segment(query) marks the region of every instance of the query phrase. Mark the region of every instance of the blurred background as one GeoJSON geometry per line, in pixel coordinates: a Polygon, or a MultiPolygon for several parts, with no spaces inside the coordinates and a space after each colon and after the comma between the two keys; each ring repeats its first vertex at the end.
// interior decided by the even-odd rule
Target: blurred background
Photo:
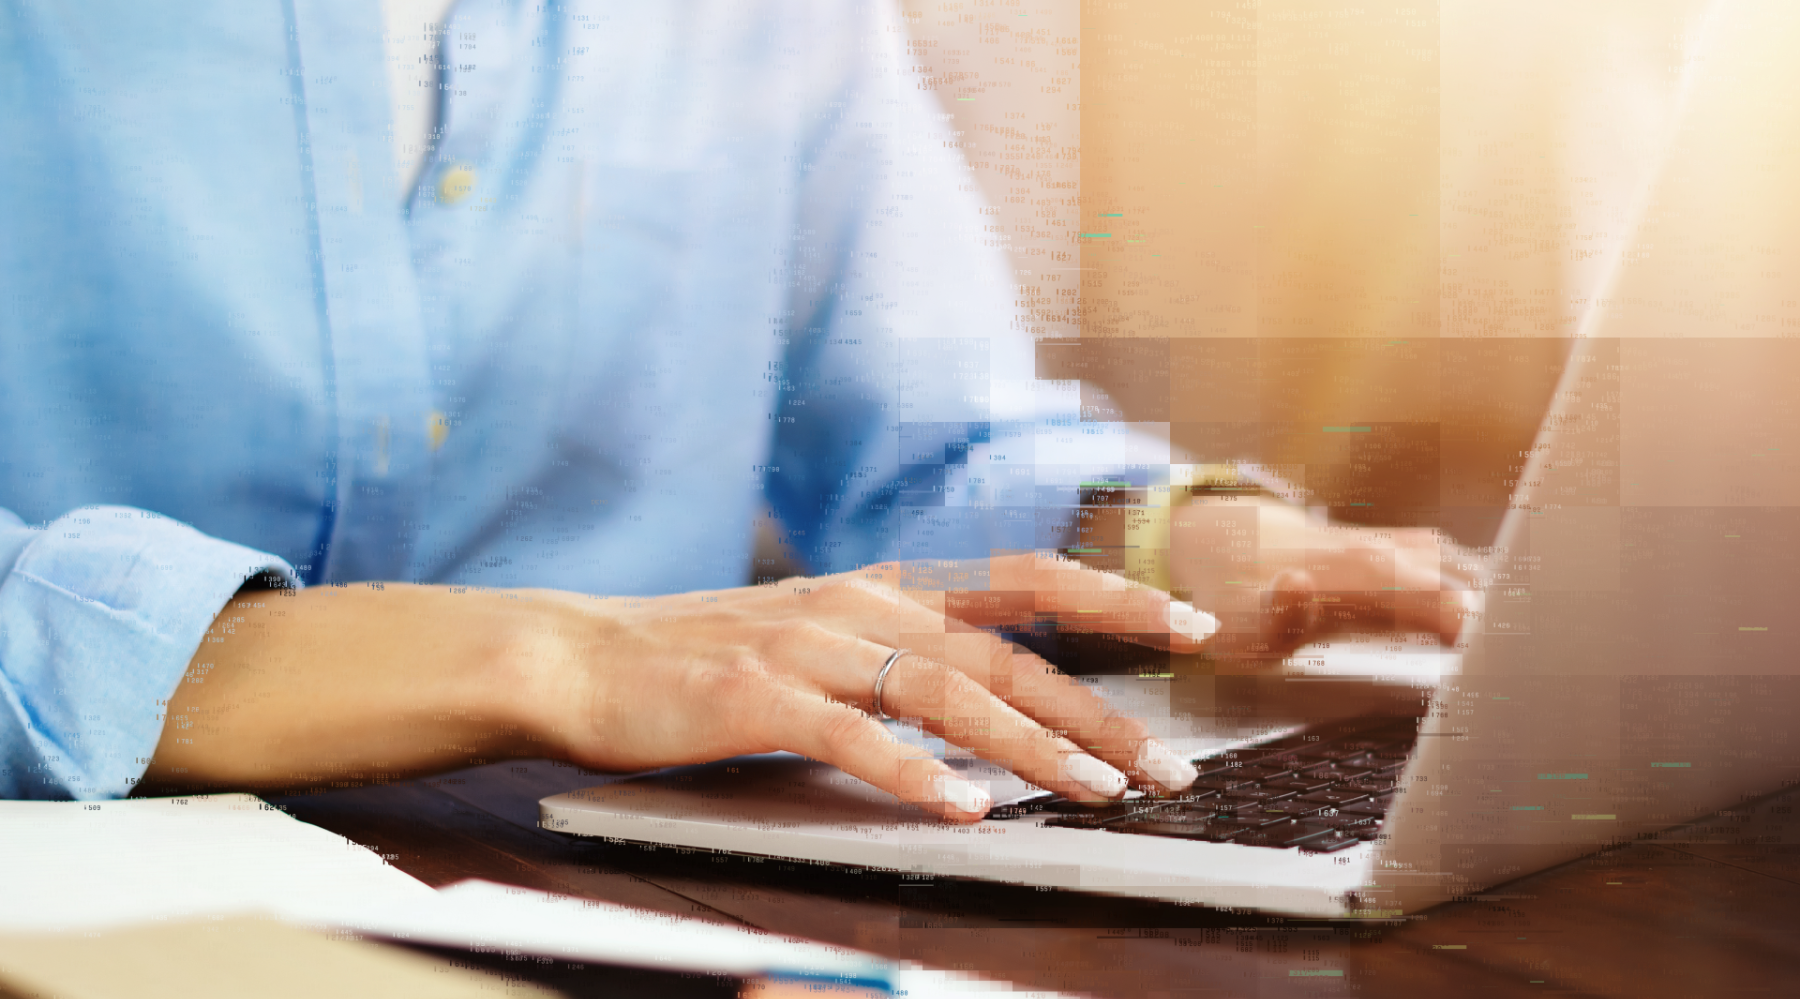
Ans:
{"type": "Polygon", "coordinates": [[[1561,368],[1568,342],[1607,261],[1623,247],[1633,206],[1664,143],[1707,5],[1699,0],[1440,2],[1365,0],[1352,7],[1301,0],[904,0],[903,10],[917,69],[954,117],[961,144],[992,207],[988,234],[1008,247],[1020,275],[1020,306],[1038,343],[1039,377],[1085,381],[1088,419],[1151,423],[1200,461],[1253,458],[1279,468],[1343,521],[1440,527],[1465,544],[1489,543],[1561,368]]]}

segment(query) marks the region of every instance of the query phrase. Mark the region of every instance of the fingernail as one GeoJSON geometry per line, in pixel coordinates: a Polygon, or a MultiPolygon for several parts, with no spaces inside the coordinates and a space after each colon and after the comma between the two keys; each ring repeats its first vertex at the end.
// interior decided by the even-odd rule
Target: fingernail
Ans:
{"type": "Polygon", "coordinates": [[[1203,641],[1218,631],[1220,622],[1212,615],[1197,609],[1189,603],[1181,601],[1170,601],[1167,610],[1167,619],[1169,630],[1185,636],[1197,642],[1203,641]]]}
{"type": "Polygon", "coordinates": [[[1198,778],[1198,770],[1178,756],[1165,745],[1154,739],[1148,739],[1142,745],[1137,760],[1137,765],[1140,771],[1172,791],[1184,790],[1198,778]]]}
{"type": "Polygon", "coordinates": [[[933,789],[936,800],[963,812],[977,814],[985,812],[991,804],[991,797],[986,790],[971,782],[953,775],[939,775],[932,779],[933,789]]]}
{"type": "Polygon", "coordinates": [[[1119,797],[1126,790],[1127,780],[1124,774],[1100,760],[1084,753],[1069,753],[1062,758],[1062,769],[1064,778],[1075,782],[1095,793],[1109,798],[1119,797]]]}

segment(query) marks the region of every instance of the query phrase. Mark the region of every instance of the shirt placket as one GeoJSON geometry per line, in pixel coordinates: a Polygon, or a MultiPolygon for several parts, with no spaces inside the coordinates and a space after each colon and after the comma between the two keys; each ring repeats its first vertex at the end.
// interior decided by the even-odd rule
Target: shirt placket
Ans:
{"type": "Polygon", "coordinates": [[[322,298],[321,360],[327,374],[326,404],[335,419],[335,458],[325,471],[329,481],[321,552],[315,553],[309,582],[407,578],[422,502],[430,476],[429,445],[433,422],[425,335],[399,200],[391,175],[390,128],[379,9],[359,0],[296,0],[290,11],[305,132],[303,153],[310,161],[318,293],[322,298]]]}

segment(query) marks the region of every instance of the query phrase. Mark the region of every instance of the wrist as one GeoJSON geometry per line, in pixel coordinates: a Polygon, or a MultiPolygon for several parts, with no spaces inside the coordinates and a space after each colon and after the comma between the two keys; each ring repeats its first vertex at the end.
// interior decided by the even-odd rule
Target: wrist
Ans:
{"type": "Polygon", "coordinates": [[[398,778],[526,755],[542,755],[530,706],[540,673],[529,650],[536,619],[505,595],[467,589],[387,583],[246,594],[227,605],[169,702],[164,731],[147,778],[161,788],[228,787],[268,789],[336,781],[398,778]]]}
{"type": "Polygon", "coordinates": [[[493,616],[483,628],[489,637],[490,647],[464,665],[469,699],[486,704],[511,735],[506,748],[511,756],[564,758],[590,737],[594,673],[586,664],[597,638],[593,616],[579,605],[586,596],[549,590],[517,590],[488,593],[493,616]]]}

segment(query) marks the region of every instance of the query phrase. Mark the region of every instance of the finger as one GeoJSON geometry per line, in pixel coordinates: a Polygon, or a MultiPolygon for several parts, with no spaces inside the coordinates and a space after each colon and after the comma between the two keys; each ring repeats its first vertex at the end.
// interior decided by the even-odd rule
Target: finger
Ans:
{"type": "Polygon", "coordinates": [[[923,728],[1003,766],[1030,782],[1076,801],[1101,802],[1117,799],[1128,789],[1127,775],[1085,750],[1056,729],[1039,724],[958,669],[932,659],[910,655],[899,660],[889,674],[882,702],[889,714],[915,721],[923,728]]]}
{"type": "Polygon", "coordinates": [[[1420,630],[1436,633],[1447,645],[1455,641],[1469,618],[1479,611],[1478,581],[1481,565],[1480,557],[1434,530],[1412,530],[1396,532],[1396,586],[1401,593],[1418,592],[1422,597],[1406,601],[1397,607],[1396,624],[1406,630],[1420,630]]]}
{"type": "Polygon", "coordinates": [[[825,762],[932,813],[955,822],[973,822],[984,816],[993,801],[989,792],[957,774],[946,765],[893,738],[885,727],[863,711],[816,693],[770,681],[732,715],[744,731],[748,743],[770,745],[825,762]]]}
{"type": "MultiPolygon", "coordinates": [[[[1032,719],[971,676],[935,658],[912,651],[887,664],[896,651],[878,643],[839,635],[815,626],[791,630],[791,637],[771,652],[785,675],[801,678],[831,699],[871,713],[882,712],[910,721],[1012,771],[1027,780],[1076,800],[1099,801],[1115,799],[1127,790],[1128,779],[1112,767],[1086,753],[1059,730],[1032,719]]],[[[999,644],[991,635],[979,634],[949,636],[923,634],[901,638],[908,643],[941,649],[948,637],[999,644]]],[[[1092,717],[1104,716],[1104,705],[1087,706],[1092,717]]]]}
{"type": "Polygon", "coordinates": [[[1402,559],[1396,571],[1397,588],[1394,592],[1393,613],[1394,629],[1401,631],[1423,631],[1436,634],[1444,644],[1454,644],[1467,621],[1477,610],[1477,594],[1462,581],[1441,573],[1435,559],[1402,559]]]}
{"type": "MultiPolygon", "coordinates": [[[[1184,789],[1198,776],[1191,766],[1153,738],[1141,723],[1113,712],[1097,696],[1039,658],[1003,640],[925,607],[861,585],[815,588],[814,612],[834,619],[831,625],[870,644],[869,651],[859,654],[842,647],[809,670],[808,677],[822,692],[860,706],[871,707],[874,678],[890,649],[905,647],[952,666],[987,694],[1033,722],[1037,729],[1052,728],[1116,770],[1123,769],[1139,787],[1176,791],[1184,789]],[[844,671],[843,662],[868,661],[867,672],[844,671]]],[[[1010,751],[1031,769],[1020,776],[1060,791],[1067,786],[1054,758],[1068,749],[1026,752],[982,740],[975,731],[945,731],[938,733],[974,752],[998,761],[1010,751]]],[[[828,636],[809,637],[796,632],[793,652],[783,658],[798,662],[807,660],[802,648],[831,646],[828,636]]],[[[898,714],[886,694],[900,678],[890,674],[882,706],[891,714],[898,714]]],[[[1005,735],[1037,734],[1010,722],[1005,735]]],[[[894,671],[904,676],[910,669],[910,658],[897,663],[894,671]]],[[[947,716],[942,710],[922,713],[940,719],[947,716]]],[[[1006,715],[990,705],[986,710],[1001,717],[1006,715]]],[[[1081,801],[1093,797],[1070,792],[1081,801]]],[[[1088,767],[1075,760],[1065,766],[1088,767]]]]}
{"type": "Polygon", "coordinates": [[[1477,581],[1484,559],[1480,554],[1456,542],[1437,529],[1406,529],[1394,531],[1393,541],[1396,547],[1420,562],[1436,562],[1443,575],[1472,588],[1477,581]]]}
{"type": "MultiPolygon", "coordinates": [[[[1164,592],[1060,558],[1028,554],[987,559],[987,588],[977,590],[896,589],[894,584],[912,577],[904,564],[877,565],[859,573],[815,581],[795,589],[796,596],[809,601],[808,616],[826,615],[851,626],[851,632],[882,642],[895,629],[920,630],[905,622],[925,620],[913,608],[921,608],[933,621],[956,621],[979,627],[1022,627],[1046,620],[1077,630],[1105,633],[1176,652],[1194,652],[1218,627],[1217,618],[1186,603],[1172,600],[1164,592]]],[[[935,632],[962,629],[939,627],[922,629],[935,632]]]]}
{"type": "MultiPolygon", "coordinates": [[[[873,712],[878,707],[893,716],[916,720],[922,727],[1010,769],[1024,779],[1075,800],[1098,802],[1118,798],[1127,788],[1128,778],[1058,733],[1045,728],[966,675],[938,661],[911,654],[899,658],[883,677],[882,669],[895,651],[886,645],[845,635],[813,622],[789,622],[768,640],[771,686],[779,686],[776,675],[811,689],[791,689],[853,710],[873,712]],[[876,681],[881,680],[881,704],[875,704],[876,681]]],[[[858,732],[879,732],[886,752],[910,752],[891,740],[884,726],[842,716],[828,722],[833,727],[821,749],[832,754],[808,753],[864,777],[850,765],[858,760],[858,732]]],[[[933,787],[902,787],[867,777],[872,782],[918,803],[951,806],[970,800],[960,790],[932,799],[933,787]]],[[[774,712],[775,707],[733,704],[734,712],[774,712]]],[[[939,643],[944,636],[925,633],[900,639],[939,643]]],[[[862,765],[881,778],[878,759],[862,765]]],[[[797,718],[787,724],[818,725],[817,719],[797,718]]],[[[814,738],[797,735],[786,737],[789,742],[814,738]]],[[[929,779],[955,773],[945,768],[929,779]]],[[[902,774],[903,782],[926,779],[902,774]]],[[[991,635],[969,635],[997,643],[991,635]]],[[[783,709],[794,710],[783,694],[783,709]]]]}
{"type": "Polygon", "coordinates": [[[1132,784],[1148,791],[1169,792],[1185,790],[1199,775],[1192,766],[1151,735],[1149,728],[1140,720],[1115,711],[1092,691],[1033,653],[984,632],[945,634],[934,650],[938,658],[1043,727],[1062,735],[1076,746],[1126,774],[1132,784]]]}
{"type": "Polygon", "coordinates": [[[1187,603],[1173,600],[1165,592],[1061,558],[1033,553],[990,558],[988,585],[985,590],[952,591],[943,595],[942,613],[980,627],[1015,627],[1050,620],[1062,628],[1109,634],[1140,643],[1179,652],[1194,652],[1218,627],[1217,619],[1187,603]]]}
{"type": "Polygon", "coordinates": [[[1434,634],[1446,645],[1456,643],[1467,621],[1479,612],[1479,594],[1446,579],[1439,588],[1434,590],[1419,589],[1399,592],[1395,596],[1394,615],[1395,631],[1422,631],[1434,634]]]}
{"type": "Polygon", "coordinates": [[[1466,620],[1477,609],[1476,594],[1461,580],[1443,572],[1435,553],[1395,551],[1390,583],[1379,588],[1371,586],[1359,592],[1340,592],[1327,601],[1333,604],[1331,616],[1347,627],[1400,631],[1422,631],[1436,634],[1446,645],[1455,642],[1466,620]]]}

